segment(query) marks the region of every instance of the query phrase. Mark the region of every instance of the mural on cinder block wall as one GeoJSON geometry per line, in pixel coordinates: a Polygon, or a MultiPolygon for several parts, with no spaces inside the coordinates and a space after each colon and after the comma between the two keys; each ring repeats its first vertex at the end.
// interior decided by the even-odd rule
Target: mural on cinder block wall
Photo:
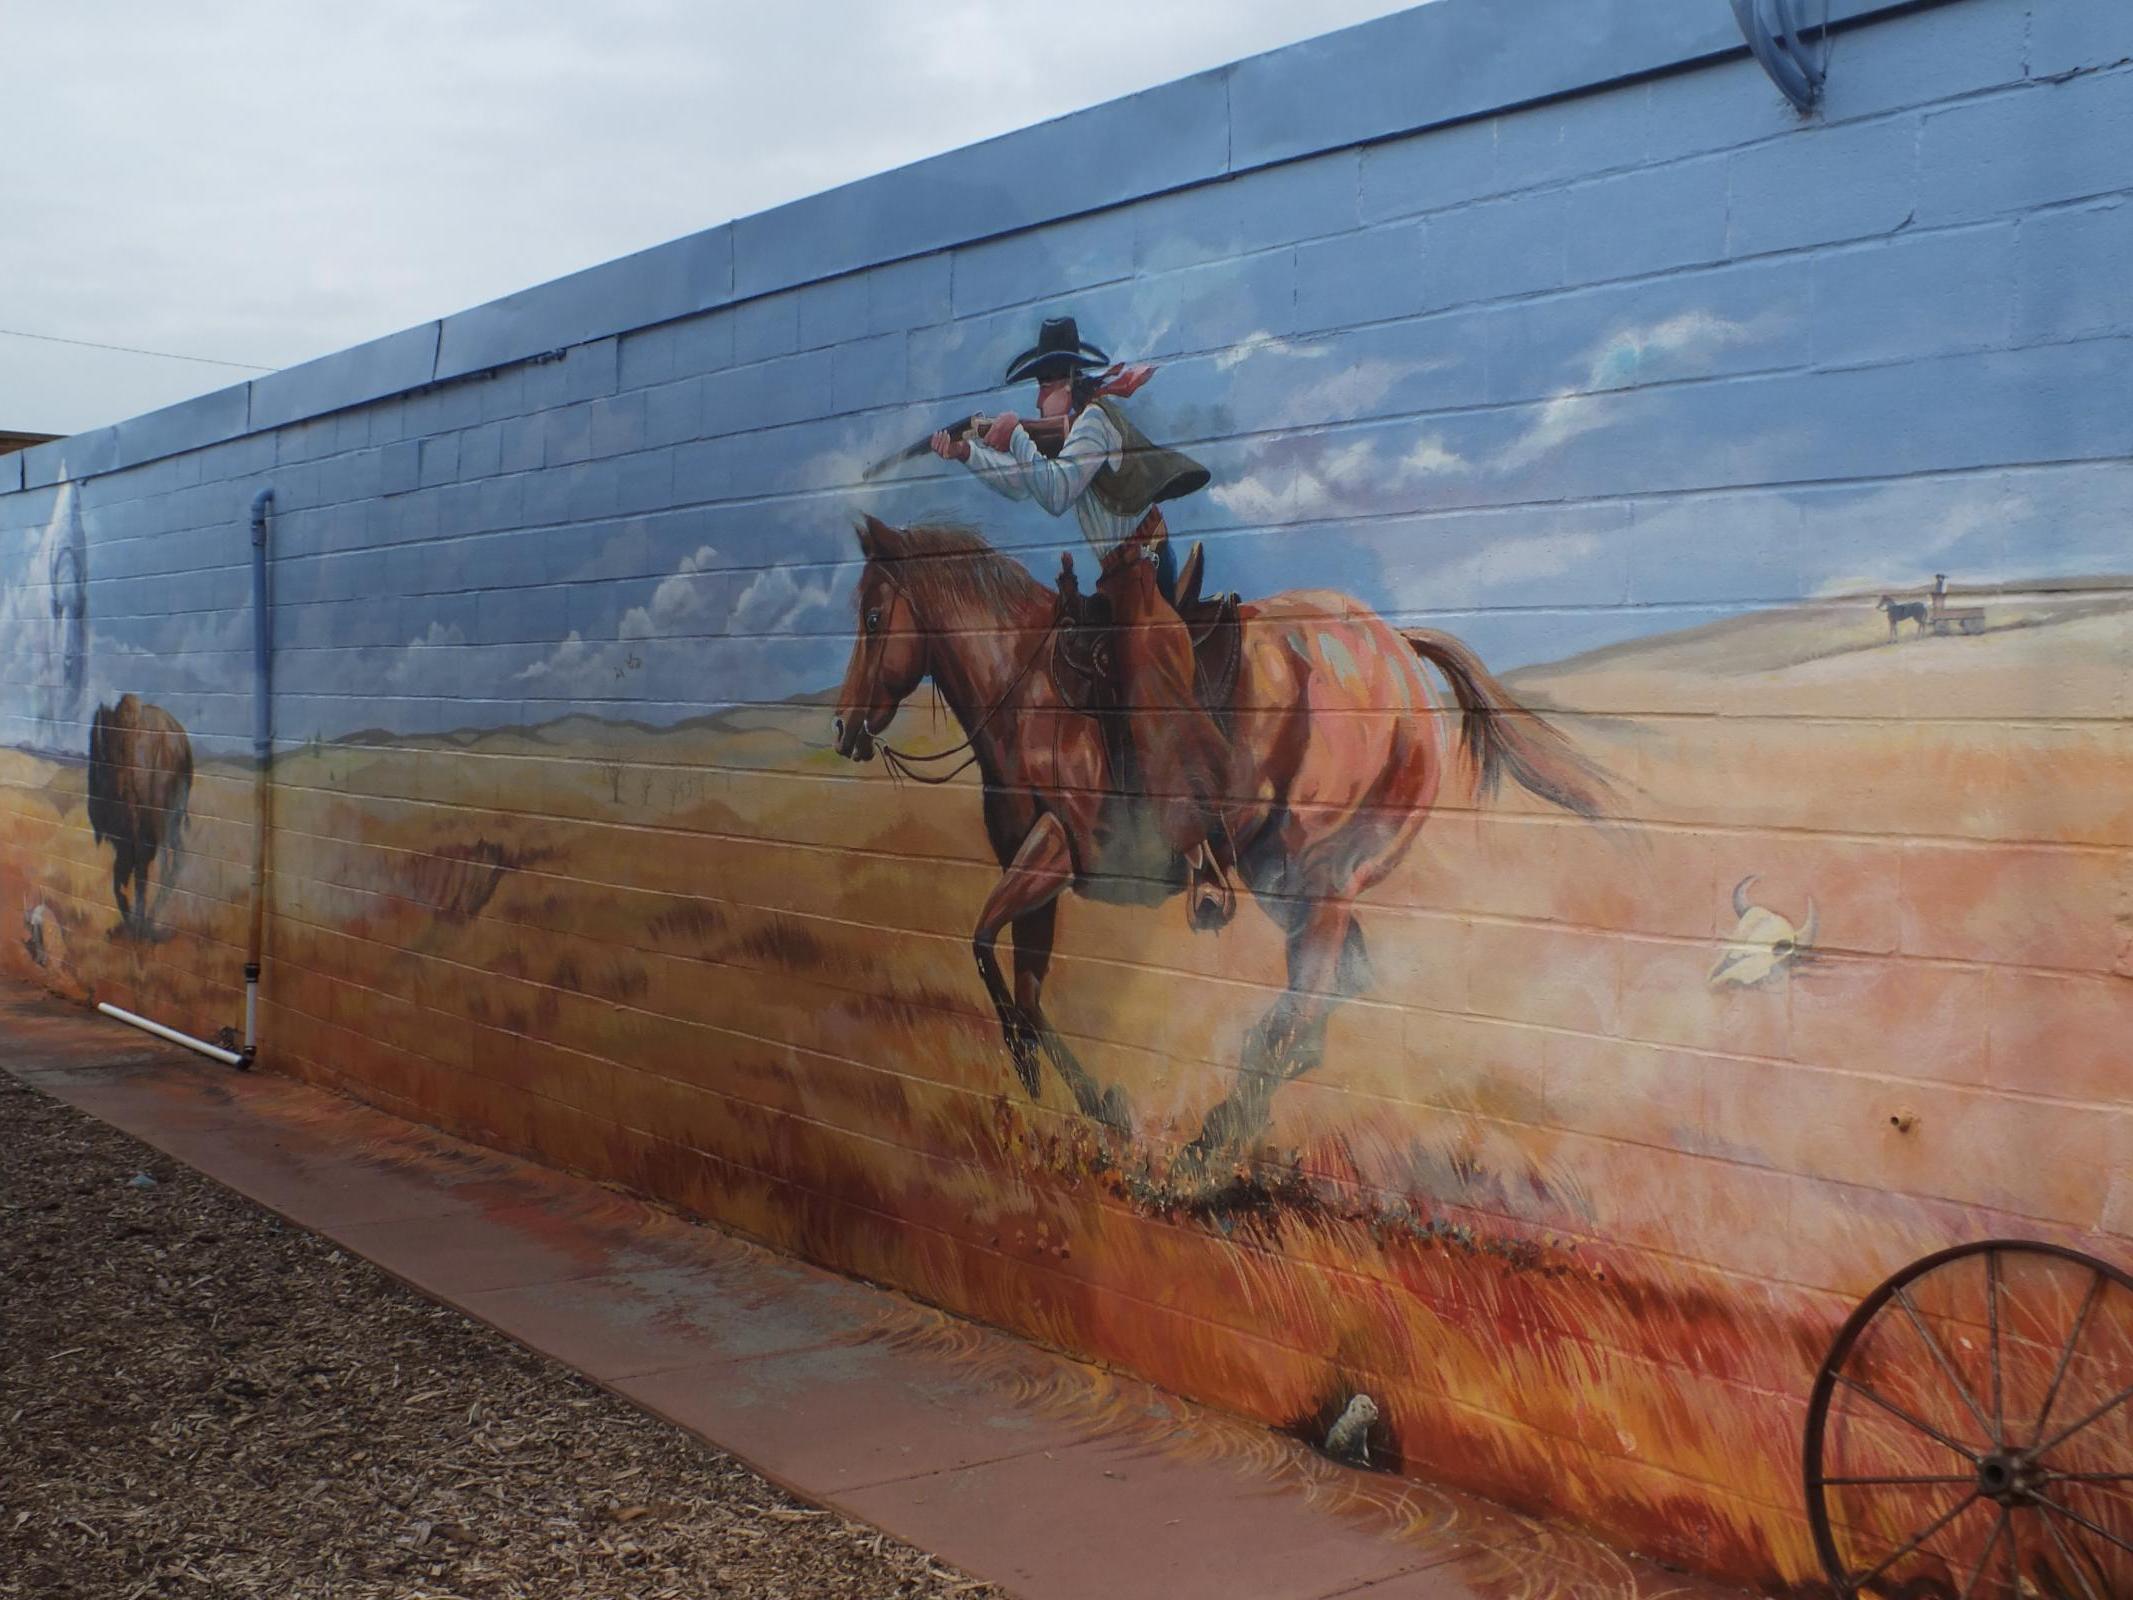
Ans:
{"type": "MultiPolygon", "coordinates": [[[[1887,1267],[1963,1236],[2124,1231],[2101,1103],[2119,1101],[2127,1005],[2106,856],[2126,843],[2124,515],[2133,473],[2120,462],[1829,481],[1870,420],[1835,409],[1713,422],[1701,379],[1788,357],[1788,320],[1691,305],[1564,330],[1527,307],[1507,358],[1427,323],[1299,332],[1243,271],[1192,290],[1135,286],[915,335],[891,385],[835,416],[765,421],[768,360],[701,397],[696,463],[631,491],[620,463],[661,462],[618,396],[607,458],[500,375],[463,381],[530,431],[532,454],[492,464],[494,420],[443,434],[478,495],[413,484],[337,521],[329,490],[279,468],[276,849],[264,1034],[271,1062],[425,1120],[630,1185],[814,1258],[1288,1428],[1345,1457],[1450,1479],[1712,1572],[1785,1583],[1813,1573],[1795,1488],[1801,1396],[1837,1314],[1887,1267]]],[[[235,1013],[249,814],[243,604],[229,601],[250,477],[172,545],[130,536],[123,478],[3,500],[9,654],[0,883],[24,908],[9,958],[65,992],[129,1002],[208,1036],[235,1013]],[[53,580],[53,529],[87,584],[73,599],[53,580]]],[[[411,426],[402,400],[331,462],[390,448],[411,426]]]]}

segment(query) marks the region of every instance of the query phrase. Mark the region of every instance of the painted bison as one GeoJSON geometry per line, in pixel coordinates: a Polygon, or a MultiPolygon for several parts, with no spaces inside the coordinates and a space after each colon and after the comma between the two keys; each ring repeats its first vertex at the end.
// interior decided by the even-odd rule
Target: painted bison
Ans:
{"type": "Polygon", "coordinates": [[[193,768],[190,740],[177,720],[161,708],[127,693],[113,706],[99,706],[91,725],[86,809],[94,838],[115,848],[113,888],[123,931],[143,936],[151,933],[153,920],[147,901],[149,871],[160,853],[164,861],[158,882],[158,912],[174,877],[188,811],[193,768]]]}

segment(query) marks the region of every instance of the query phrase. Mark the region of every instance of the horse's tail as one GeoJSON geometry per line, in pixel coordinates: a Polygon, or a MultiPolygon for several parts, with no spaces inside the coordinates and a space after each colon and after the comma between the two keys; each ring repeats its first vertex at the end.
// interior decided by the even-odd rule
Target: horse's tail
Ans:
{"type": "Polygon", "coordinates": [[[1528,792],[1593,821],[1605,817],[1612,794],[1605,773],[1575,748],[1567,738],[1530,709],[1520,704],[1483,666],[1471,649],[1448,634],[1426,629],[1400,630],[1417,656],[1435,666],[1446,678],[1462,713],[1462,745],[1478,768],[1482,794],[1493,793],[1505,770],[1528,792]]]}

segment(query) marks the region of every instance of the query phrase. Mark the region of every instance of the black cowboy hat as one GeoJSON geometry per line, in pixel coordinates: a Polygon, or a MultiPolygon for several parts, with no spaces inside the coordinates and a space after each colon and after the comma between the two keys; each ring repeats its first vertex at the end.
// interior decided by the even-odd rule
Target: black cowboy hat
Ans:
{"type": "Polygon", "coordinates": [[[1014,383],[1033,378],[1041,381],[1075,372],[1109,365],[1109,358],[1102,349],[1081,342],[1076,319],[1068,316],[1044,319],[1037,344],[1017,357],[1009,364],[1004,382],[1014,383]]]}

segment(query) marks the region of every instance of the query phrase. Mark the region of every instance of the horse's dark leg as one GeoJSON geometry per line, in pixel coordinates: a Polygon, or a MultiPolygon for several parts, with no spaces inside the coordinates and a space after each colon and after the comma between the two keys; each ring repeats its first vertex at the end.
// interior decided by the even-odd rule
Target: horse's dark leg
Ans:
{"type": "Polygon", "coordinates": [[[1343,960],[1354,924],[1351,903],[1343,898],[1301,904],[1289,918],[1287,990],[1248,1035],[1231,1094],[1210,1110],[1191,1149],[1200,1154],[1232,1149],[1264,1129],[1270,1115],[1272,1095],[1280,1084],[1314,1069],[1322,1058],[1325,1033],[1333,1006],[1343,997],[1343,960]]]}
{"type": "Polygon", "coordinates": [[[1039,1091],[1038,1051],[1041,1043],[1039,1022],[1018,1005],[1002,976],[996,953],[998,934],[1011,922],[1054,902],[1072,881],[1072,854],[1064,828],[1051,812],[1040,813],[983,906],[972,940],[973,955],[1001,1024],[1003,1036],[1025,1088],[1034,1099],[1039,1091]]]}
{"type": "Polygon", "coordinates": [[[1038,1040],[1045,1056],[1067,1086],[1083,1114],[1120,1132],[1130,1132],[1130,1114],[1117,1087],[1103,1091],[1045,1017],[1042,1006],[1042,987],[1051,956],[1059,903],[1055,898],[1015,919],[1012,925],[1015,971],[1014,995],[1016,1006],[1036,1027],[1038,1040]]]}

